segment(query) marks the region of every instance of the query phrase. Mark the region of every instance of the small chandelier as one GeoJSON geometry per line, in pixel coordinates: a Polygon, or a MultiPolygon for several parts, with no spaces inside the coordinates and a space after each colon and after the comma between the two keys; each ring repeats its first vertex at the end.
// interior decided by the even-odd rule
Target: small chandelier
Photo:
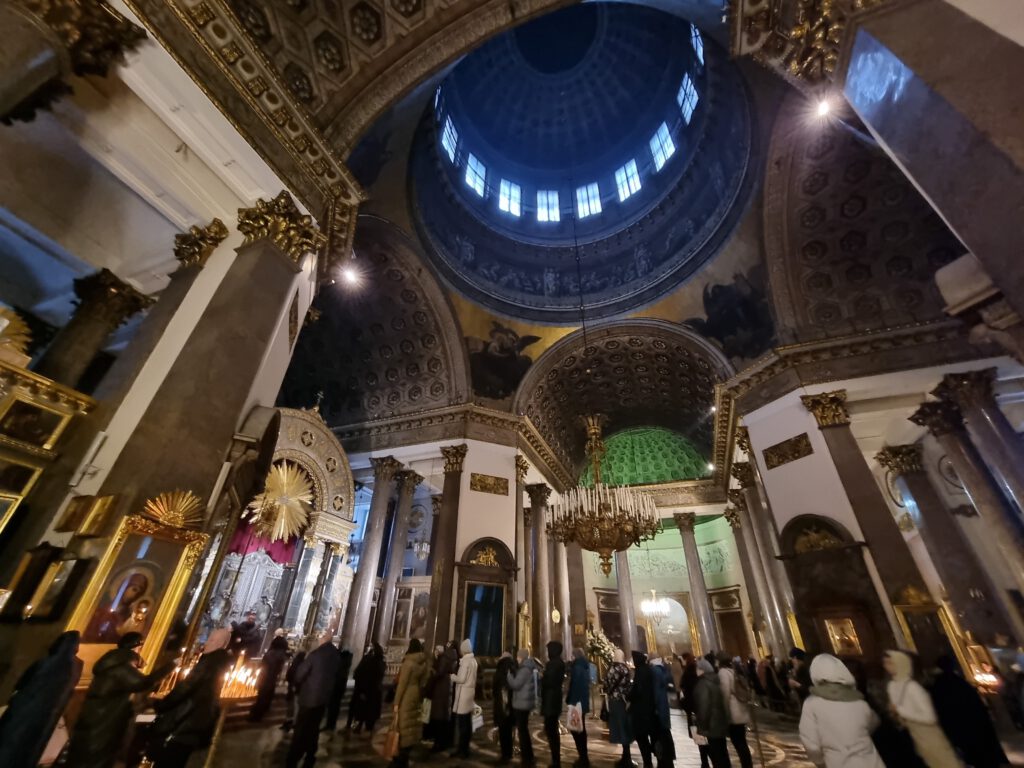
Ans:
{"type": "Polygon", "coordinates": [[[657,625],[660,625],[661,621],[668,617],[670,610],[669,602],[663,597],[657,599],[656,590],[652,589],[650,598],[644,599],[641,604],[641,613],[648,619],[652,621],[657,625]]]}
{"type": "Polygon", "coordinates": [[[429,541],[421,538],[414,541],[411,544],[415,557],[420,561],[424,561],[429,556],[430,550],[430,546],[429,541]]]}
{"type": "Polygon", "coordinates": [[[547,526],[548,533],[562,543],[576,542],[584,549],[599,554],[602,572],[607,576],[611,573],[613,553],[626,550],[643,541],[653,538],[660,528],[660,520],[653,498],[624,486],[607,486],[601,480],[601,460],[606,450],[602,437],[603,415],[591,415],[584,418],[587,434],[586,452],[593,470],[593,484],[590,488],[579,485],[570,489],[550,507],[551,520],[547,526]]]}

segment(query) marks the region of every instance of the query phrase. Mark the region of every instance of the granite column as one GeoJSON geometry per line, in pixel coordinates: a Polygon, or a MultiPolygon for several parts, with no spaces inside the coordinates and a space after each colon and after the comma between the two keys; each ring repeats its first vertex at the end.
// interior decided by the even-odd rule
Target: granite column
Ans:
{"type": "Polygon", "coordinates": [[[436,521],[437,527],[435,544],[432,550],[433,562],[428,621],[433,622],[429,627],[427,648],[456,639],[452,637],[453,595],[455,580],[456,547],[463,466],[469,447],[464,444],[440,448],[444,461],[444,476],[442,492],[441,510],[436,521]]]}
{"type": "Polygon", "coordinates": [[[691,608],[693,612],[702,653],[721,650],[721,644],[710,603],[699,557],[699,553],[695,537],[696,514],[692,512],[675,513],[674,518],[681,535],[689,583],[691,608]]]}
{"type": "Polygon", "coordinates": [[[568,565],[566,546],[563,542],[556,541],[554,547],[554,563],[557,592],[557,606],[559,613],[559,638],[562,643],[565,654],[564,659],[571,659],[571,650],[573,646],[568,565]]]}
{"type": "Polygon", "coordinates": [[[376,641],[385,648],[390,640],[397,602],[397,586],[403,569],[408,541],[409,521],[415,489],[424,478],[411,471],[404,471],[397,474],[399,495],[388,553],[387,565],[381,590],[377,613],[376,641]]]}
{"type": "Polygon", "coordinates": [[[620,613],[620,623],[622,638],[622,649],[628,663],[630,659],[632,651],[639,649],[635,607],[628,557],[628,550],[616,552],[614,556],[616,576],[620,613]]]}
{"type": "Polygon", "coordinates": [[[517,454],[515,458],[515,471],[516,475],[515,492],[515,513],[516,517],[515,542],[516,571],[515,590],[515,597],[517,614],[524,602],[529,603],[529,572],[526,568],[528,542],[526,538],[526,526],[524,512],[525,481],[529,466],[525,458],[517,454]]]}
{"type": "Polygon", "coordinates": [[[549,569],[547,522],[547,505],[551,490],[546,484],[530,484],[526,488],[531,500],[531,520],[533,536],[534,567],[533,594],[531,609],[532,638],[534,654],[540,657],[546,645],[552,638],[551,615],[552,602],[549,569]]]}
{"type": "Polygon", "coordinates": [[[329,542],[325,541],[323,554],[311,598],[304,625],[304,634],[308,637],[315,633],[317,620],[334,562],[340,550],[340,545],[336,542],[329,542]]]}
{"type": "MultiPolygon", "coordinates": [[[[758,645],[766,647],[776,652],[776,639],[769,627],[767,622],[761,596],[766,588],[760,562],[756,555],[751,554],[744,528],[744,519],[736,507],[726,507],[724,515],[733,532],[738,557],[740,562],[746,588],[750,611],[749,617],[754,637],[758,645]]],[[[749,525],[749,516],[745,516],[747,524],[749,525]]]]}

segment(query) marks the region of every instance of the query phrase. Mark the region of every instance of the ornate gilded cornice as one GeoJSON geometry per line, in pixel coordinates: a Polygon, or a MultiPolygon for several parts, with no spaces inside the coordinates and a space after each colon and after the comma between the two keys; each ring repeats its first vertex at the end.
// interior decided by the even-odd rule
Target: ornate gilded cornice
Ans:
{"type": "Polygon", "coordinates": [[[268,238],[295,263],[299,264],[306,254],[318,252],[326,243],[326,238],[318,229],[311,216],[301,213],[288,191],[281,191],[272,201],[258,200],[253,208],[239,208],[238,213],[238,228],[245,238],[245,245],[268,238]]]}
{"type": "Polygon", "coordinates": [[[74,313],[101,314],[114,329],[133,315],[152,305],[155,300],[122,281],[108,269],[104,268],[99,272],[74,280],[74,290],[80,302],[74,313]]]}
{"type": "Polygon", "coordinates": [[[692,512],[681,512],[673,514],[673,518],[679,530],[693,534],[696,523],[696,513],[692,512]]]}
{"type": "Polygon", "coordinates": [[[955,403],[943,400],[939,401],[922,403],[918,409],[907,419],[912,422],[928,429],[931,434],[938,437],[953,432],[961,430],[963,426],[963,418],[955,403]]]}
{"type": "Polygon", "coordinates": [[[536,514],[541,508],[546,507],[552,489],[544,483],[527,484],[526,489],[531,501],[531,513],[536,514]]]}
{"type": "Polygon", "coordinates": [[[390,483],[394,478],[397,472],[401,470],[402,466],[397,460],[390,456],[374,458],[370,459],[374,475],[374,480],[377,485],[390,483]]]}
{"type": "Polygon", "coordinates": [[[836,426],[848,425],[850,421],[849,413],[846,407],[847,394],[845,390],[837,390],[833,391],[812,395],[803,395],[800,399],[805,408],[813,414],[820,428],[836,426]]]}
{"type": "Polygon", "coordinates": [[[749,488],[755,486],[755,479],[754,468],[748,460],[747,462],[735,462],[732,466],[731,471],[732,477],[736,479],[739,483],[741,488],[749,488]]]}
{"type": "Polygon", "coordinates": [[[724,511],[724,516],[727,521],[733,530],[737,531],[741,529],[741,520],[739,510],[733,507],[726,507],[724,511]]]}
{"type": "Polygon", "coordinates": [[[875,459],[882,466],[889,470],[898,477],[906,474],[924,471],[922,460],[921,446],[917,443],[895,446],[886,446],[875,455],[875,459]]]}
{"type": "Polygon", "coordinates": [[[517,482],[522,483],[525,479],[529,469],[529,464],[525,457],[519,454],[517,454],[515,458],[515,469],[517,482]]]}
{"type": "Polygon", "coordinates": [[[57,383],[33,372],[0,359],[0,401],[11,393],[19,390],[32,397],[44,400],[64,411],[75,414],[87,414],[97,405],[95,400],[71,388],[57,383]]]}
{"type": "Polygon", "coordinates": [[[463,471],[464,460],[468,452],[468,446],[464,444],[453,446],[445,446],[440,449],[444,460],[444,472],[446,473],[463,471]]]}
{"type": "Polygon", "coordinates": [[[670,509],[682,506],[701,506],[722,503],[727,499],[722,483],[712,478],[703,480],[633,486],[638,491],[650,496],[657,507],[670,509]]]}
{"type": "Polygon", "coordinates": [[[993,385],[996,374],[996,368],[990,368],[946,374],[942,381],[932,394],[944,401],[955,403],[962,411],[972,407],[979,407],[992,406],[994,402],[993,391],[993,385]]]}
{"type": "Polygon", "coordinates": [[[737,448],[745,454],[749,456],[751,453],[751,446],[748,428],[744,426],[737,426],[735,440],[737,448]]]}
{"type": "Polygon", "coordinates": [[[746,496],[743,490],[734,488],[727,491],[727,498],[728,502],[738,509],[748,510],[746,496]]]}
{"type": "Polygon", "coordinates": [[[187,232],[178,234],[174,237],[174,255],[183,268],[194,266],[203,267],[217,246],[227,238],[229,231],[222,221],[218,218],[214,218],[206,227],[192,226],[187,232]]]}

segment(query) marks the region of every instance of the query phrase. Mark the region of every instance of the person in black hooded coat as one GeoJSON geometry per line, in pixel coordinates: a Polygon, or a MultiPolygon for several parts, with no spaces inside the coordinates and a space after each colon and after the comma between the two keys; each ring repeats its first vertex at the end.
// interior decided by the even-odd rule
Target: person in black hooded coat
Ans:
{"type": "Polygon", "coordinates": [[[1010,764],[1002,747],[988,710],[976,689],[957,672],[959,668],[955,660],[948,656],[942,656],[935,663],[941,671],[934,679],[931,687],[931,695],[939,722],[946,735],[965,762],[974,768],[997,768],[1010,764]]]}
{"type": "Polygon", "coordinates": [[[33,768],[37,765],[73,691],[80,677],[83,665],[76,655],[79,645],[79,632],[69,631],[60,635],[50,647],[48,655],[32,664],[21,676],[15,686],[15,691],[0,721],[0,766],[7,768],[33,768]]]}
{"type": "Polygon", "coordinates": [[[563,710],[563,687],[567,667],[562,659],[563,647],[559,641],[550,641],[547,645],[548,660],[541,676],[541,712],[544,722],[544,728],[552,756],[551,768],[560,768],[560,743],[559,720],[563,710]]]}
{"type": "Polygon", "coordinates": [[[658,731],[658,721],[655,697],[655,683],[652,671],[648,664],[646,655],[638,651],[633,651],[634,675],[630,696],[629,714],[634,738],[641,753],[644,768],[653,767],[653,741],[658,731]]]}
{"type": "Polygon", "coordinates": [[[260,722],[269,710],[276,691],[278,679],[287,659],[290,650],[286,637],[276,636],[271,642],[270,647],[261,659],[261,670],[256,699],[251,708],[248,717],[250,722],[260,722]]]}
{"type": "Polygon", "coordinates": [[[365,725],[370,734],[381,715],[383,692],[383,681],[386,671],[386,663],[382,647],[374,641],[369,649],[356,667],[353,674],[354,687],[349,712],[349,728],[354,724],[354,733],[360,733],[365,725]]]}

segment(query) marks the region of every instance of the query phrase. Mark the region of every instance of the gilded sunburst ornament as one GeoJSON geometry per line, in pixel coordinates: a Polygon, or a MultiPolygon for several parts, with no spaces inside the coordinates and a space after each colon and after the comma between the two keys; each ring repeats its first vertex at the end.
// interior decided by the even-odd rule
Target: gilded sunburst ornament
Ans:
{"type": "Polygon", "coordinates": [[[17,313],[7,307],[0,307],[0,349],[10,350],[18,354],[26,354],[31,338],[29,327],[17,313]]]}
{"type": "Polygon", "coordinates": [[[168,526],[180,528],[196,528],[202,524],[204,517],[204,504],[201,498],[191,491],[175,490],[177,491],[162,493],[146,502],[143,511],[144,515],[168,526]]]}
{"type": "Polygon", "coordinates": [[[307,473],[295,463],[284,461],[273,466],[267,477],[264,491],[255,497],[247,509],[246,517],[253,524],[260,535],[274,541],[285,541],[299,535],[308,524],[310,507],[313,500],[313,484],[307,473]]]}

